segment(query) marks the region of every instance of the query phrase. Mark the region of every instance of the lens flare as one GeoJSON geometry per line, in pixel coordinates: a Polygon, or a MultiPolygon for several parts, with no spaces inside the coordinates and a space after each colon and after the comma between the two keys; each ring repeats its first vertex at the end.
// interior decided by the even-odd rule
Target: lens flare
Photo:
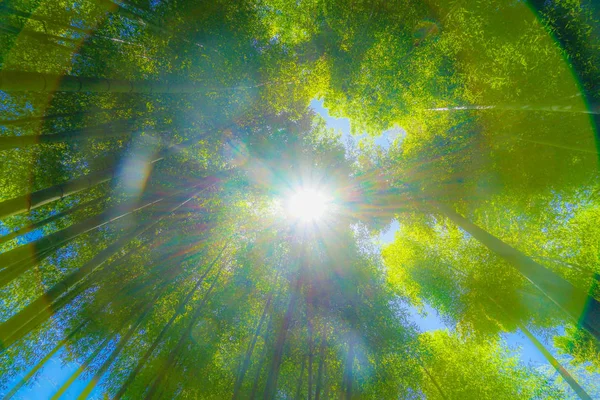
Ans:
{"type": "Polygon", "coordinates": [[[302,189],[291,193],[287,206],[287,213],[293,218],[305,222],[316,222],[322,219],[327,211],[329,206],[330,200],[323,192],[313,189],[302,189]]]}

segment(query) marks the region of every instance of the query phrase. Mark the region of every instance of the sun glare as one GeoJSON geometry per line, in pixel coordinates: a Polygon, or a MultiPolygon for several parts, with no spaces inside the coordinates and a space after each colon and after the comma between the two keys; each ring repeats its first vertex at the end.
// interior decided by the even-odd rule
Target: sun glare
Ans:
{"type": "Polygon", "coordinates": [[[317,190],[311,189],[301,189],[291,194],[288,201],[287,210],[289,215],[293,218],[306,222],[316,222],[322,219],[327,211],[330,200],[325,194],[317,190]]]}

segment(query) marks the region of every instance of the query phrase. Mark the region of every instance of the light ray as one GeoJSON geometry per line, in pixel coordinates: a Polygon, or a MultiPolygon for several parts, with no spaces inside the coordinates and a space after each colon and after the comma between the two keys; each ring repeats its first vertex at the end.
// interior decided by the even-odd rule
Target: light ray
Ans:
{"type": "Polygon", "coordinates": [[[323,218],[328,210],[331,201],[323,192],[310,188],[303,188],[296,191],[291,194],[287,203],[287,212],[292,218],[306,223],[309,222],[318,222],[323,218]]]}

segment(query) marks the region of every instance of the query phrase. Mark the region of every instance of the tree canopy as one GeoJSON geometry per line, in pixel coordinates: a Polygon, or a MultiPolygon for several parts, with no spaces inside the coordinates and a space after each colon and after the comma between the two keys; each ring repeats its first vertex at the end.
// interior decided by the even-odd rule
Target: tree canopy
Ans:
{"type": "Polygon", "coordinates": [[[387,399],[590,399],[599,397],[600,351],[600,194],[597,135],[600,124],[600,7],[589,0],[513,1],[248,0],[200,2],[181,0],[5,0],[0,6],[0,393],[4,398],[387,399]],[[546,360],[545,367],[526,362],[506,338],[522,333],[546,360]],[[327,118],[310,107],[318,99],[333,117],[348,119],[354,139],[330,127],[327,118]],[[432,307],[446,327],[426,332],[413,314],[432,307]],[[392,224],[399,226],[389,244],[377,239],[392,224]],[[57,381],[50,390],[35,386],[43,380],[57,381]]]}

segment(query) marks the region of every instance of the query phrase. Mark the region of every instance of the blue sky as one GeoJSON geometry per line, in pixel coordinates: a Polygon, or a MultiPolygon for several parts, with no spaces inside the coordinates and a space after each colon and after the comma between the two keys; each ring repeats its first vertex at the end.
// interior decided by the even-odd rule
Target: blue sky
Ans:
{"type": "MultiPolygon", "coordinates": [[[[537,367],[549,364],[543,355],[531,342],[524,334],[519,331],[517,332],[501,335],[507,345],[514,353],[518,355],[522,362],[537,367]]],[[[408,311],[411,318],[418,326],[422,332],[440,329],[453,329],[444,324],[437,311],[426,304],[421,314],[416,308],[411,307],[408,311]]],[[[327,126],[341,132],[344,145],[350,140],[355,141],[360,138],[355,138],[350,135],[350,121],[346,118],[336,118],[331,116],[325,107],[322,100],[313,100],[310,105],[313,110],[326,120],[327,126]]],[[[378,239],[382,245],[393,242],[395,234],[399,230],[399,225],[397,221],[393,221],[389,227],[381,232],[378,239]]],[[[373,141],[384,149],[389,148],[391,142],[396,134],[387,131],[373,141]]],[[[558,353],[552,342],[553,341],[537,335],[537,339],[556,357],[558,353]]],[[[407,133],[400,129],[401,134],[405,135],[407,133]]],[[[562,365],[568,369],[570,365],[562,365]]]]}
{"type": "MultiPolygon", "coordinates": [[[[64,363],[60,360],[65,350],[63,349],[50,359],[38,373],[38,377],[33,384],[23,387],[14,398],[19,399],[39,399],[50,398],[69,378],[79,368],[76,363],[64,363]]],[[[544,357],[521,332],[503,335],[507,345],[516,352],[524,363],[529,363],[536,367],[547,363],[544,357]]],[[[453,329],[444,324],[436,310],[426,305],[420,314],[416,308],[409,308],[409,316],[423,332],[440,329],[453,329]]],[[[328,111],[321,100],[314,100],[310,103],[312,109],[324,118],[329,127],[341,132],[343,143],[346,144],[348,140],[358,140],[350,135],[350,122],[345,118],[335,118],[330,116],[328,111]]],[[[63,397],[67,399],[74,398],[81,392],[89,380],[88,376],[84,374],[75,380],[63,397]]],[[[392,242],[399,227],[398,221],[393,221],[387,229],[381,232],[378,239],[382,245],[392,242]]],[[[395,134],[387,131],[373,141],[384,149],[388,148],[395,134]]],[[[555,357],[557,352],[552,343],[542,337],[537,337],[555,357]]],[[[30,241],[40,236],[40,231],[34,231],[21,240],[30,241]]],[[[25,371],[10,383],[8,389],[12,388],[29,371],[25,371]]],[[[0,224],[0,234],[8,234],[8,229],[0,224]]]]}
{"type": "MultiPolygon", "coordinates": [[[[520,353],[519,355],[522,361],[526,363],[530,362],[534,364],[545,364],[546,360],[541,353],[521,332],[516,333],[505,334],[504,337],[508,345],[520,353]]],[[[451,327],[446,326],[435,309],[431,308],[429,305],[425,305],[423,313],[419,313],[414,307],[409,309],[410,316],[423,332],[438,329],[451,329],[451,327]]],[[[387,244],[393,242],[395,233],[399,229],[399,225],[397,221],[393,221],[391,225],[385,230],[380,233],[379,238],[382,244],[387,244]]],[[[538,338],[554,355],[556,351],[551,343],[547,343],[543,338],[538,338]]]]}
{"type": "MultiPolygon", "coordinates": [[[[35,381],[33,385],[27,385],[21,388],[13,398],[26,400],[37,399],[50,399],[78,368],[77,363],[64,363],[61,359],[64,353],[64,349],[53,356],[38,373],[38,377],[35,381]]],[[[61,398],[66,399],[75,399],[85,387],[87,383],[87,379],[81,379],[81,376],[75,380],[69,388],[61,398]]],[[[9,389],[16,385],[19,381],[27,372],[25,372],[12,382],[9,389]]]]}
{"type": "MultiPolygon", "coordinates": [[[[346,145],[347,141],[350,140],[355,142],[359,139],[366,136],[355,137],[350,134],[350,121],[346,118],[338,118],[330,116],[328,109],[324,107],[323,100],[317,100],[315,99],[311,101],[310,106],[315,112],[325,119],[327,126],[336,130],[342,133],[342,142],[346,145]]],[[[385,149],[389,148],[390,145],[393,140],[399,133],[392,129],[384,132],[378,137],[373,139],[375,144],[385,149]]]]}

